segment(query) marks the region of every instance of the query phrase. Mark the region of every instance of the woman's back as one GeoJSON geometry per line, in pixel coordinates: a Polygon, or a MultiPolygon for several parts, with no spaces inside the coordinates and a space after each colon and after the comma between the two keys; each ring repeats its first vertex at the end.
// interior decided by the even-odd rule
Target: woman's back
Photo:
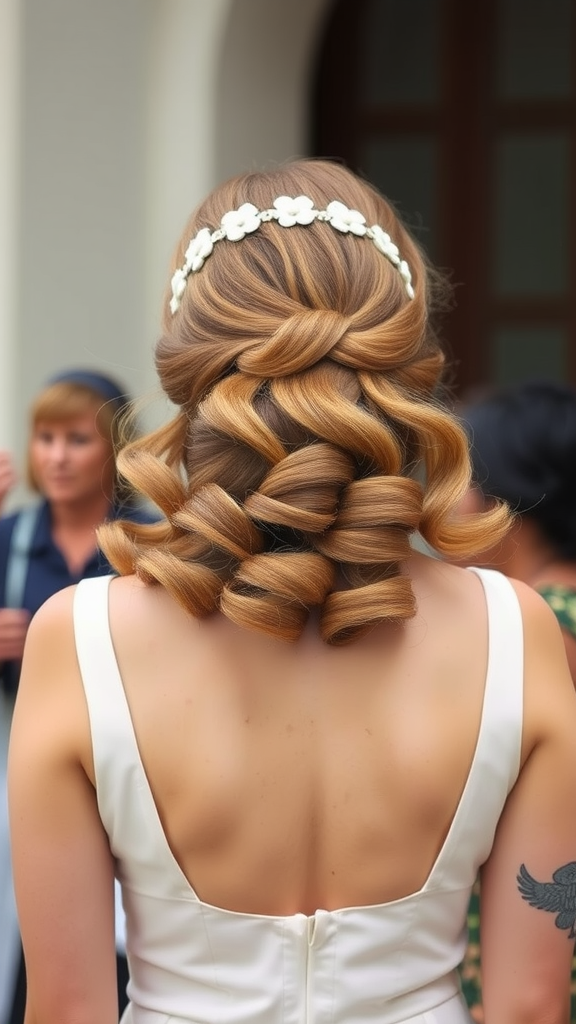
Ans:
{"type": "Polygon", "coordinates": [[[111,618],[114,643],[143,761],[172,850],[197,893],[209,903],[248,913],[285,914],[391,901],[418,890],[427,877],[450,824],[472,760],[480,722],[487,663],[487,617],[482,584],[476,575],[415,555],[414,564],[419,613],[403,630],[391,624],[377,629],[351,648],[336,650],[320,642],[314,622],[297,644],[289,646],[242,631],[218,615],[193,623],[164,592],[145,588],[130,579],[115,582],[111,589],[111,618]]]}
{"type": "Polygon", "coordinates": [[[417,555],[415,562],[434,604],[469,603],[468,618],[477,619],[478,655],[485,654],[481,685],[466,686],[467,666],[458,643],[453,652],[425,639],[439,629],[423,608],[420,634],[405,639],[374,635],[348,663],[326,657],[311,629],[293,649],[294,657],[278,661],[278,644],[245,646],[243,636],[218,616],[200,623],[175,613],[163,596],[124,579],[108,586],[80,587],[74,598],[76,643],[90,717],[94,779],[101,814],[118,866],[127,912],[133,1022],[155,1020],[164,1013],[188,1020],[287,1022],[404,1021],[435,1008],[438,1024],[465,1021],[455,970],[464,947],[463,925],[471,884],[488,853],[504,803],[517,777],[521,753],[523,689],[521,615],[513,588],[499,575],[450,570],[449,578],[435,578],[438,565],[417,555]],[[473,721],[472,745],[457,758],[458,739],[473,721]],[[439,793],[454,790],[459,787],[448,814],[439,793]],[[429,850],[431,854],[423,876],[415,875],[429,850]],[[436,730],[438,713],[453,729],[436,730]],[[216,989],[206,981],[213,971],[219,979],[216,989]],[[406,703],[415,707],[411,723],[406,703]]]}

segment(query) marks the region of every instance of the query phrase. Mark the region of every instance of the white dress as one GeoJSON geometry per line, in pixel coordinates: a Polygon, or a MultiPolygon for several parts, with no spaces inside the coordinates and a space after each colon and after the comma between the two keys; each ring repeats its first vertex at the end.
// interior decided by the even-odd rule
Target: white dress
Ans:
{"type": "Polygon", "coordinates": [[[489,657],[481,724],[472,766],[446,840],[421,891],[390,903],[329,911],[319,908],[314,915],[268,916],[233,912],[201,902],[184,876],[168,847],[141,760],[109,632],[107,591],[109,578],[85,580],[78,585],[75,606],[75,627],[78,656],[89,709],[100,813],[117,861],[127,919],[127,948],[131,977],[128,991],[131,1002],[123,1018],[124,1024],[466,1024],[470,1019],[460,992],[457,969],[465,950],[467,906],[477,871],[490,852],[498,819],[519,771],[523,688],[522,620],[515,593],[505,577],[489,570],[476,570],[484,583],[489,615],[489,657]]]}

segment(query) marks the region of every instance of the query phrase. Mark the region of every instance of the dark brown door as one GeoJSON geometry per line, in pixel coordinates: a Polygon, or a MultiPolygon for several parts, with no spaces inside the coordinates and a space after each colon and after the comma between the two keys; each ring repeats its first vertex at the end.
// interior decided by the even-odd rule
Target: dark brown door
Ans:
{"type": "Polygon", "coordinates": [[[397,205],[435,261],[448,270],[455,285],[456,307],[446,320],[446,340],[453,356],[460,390],[541,375],[576,381],[576,5],[572,0],[355,0],[338,0],[329,14],[318,54],[311,150],[316,155],[340,158],[373,181],[397,205]]]}

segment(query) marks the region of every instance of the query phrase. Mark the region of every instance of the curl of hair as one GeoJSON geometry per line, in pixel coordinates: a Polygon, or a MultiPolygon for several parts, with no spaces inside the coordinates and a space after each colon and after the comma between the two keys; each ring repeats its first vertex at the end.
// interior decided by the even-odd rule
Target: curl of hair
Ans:
{"type": "Polygon", "coordinates": [[[164,334],[156,348],[156,365],[164,392],[180,409],[173,421],[121,452],[120,473],[164,512],[165,522],[150,527],[118,522],[101,528],[98,539],[111,562],[121,573],[136,572],[147,582],[161,584],[195,617],[218,610],[238,624],[283,640],[297,640],[312,608],[318,608],[322,638],[332,644],[350,643],[382,621],[406,619],[415,613],[414,597],[406,567],[416,531],[441,553],[469,556],[486,547],[486,530],[497,540],[510,524],[505,506],[461,520],[454,511],[470,482],[467,434],[438,397],[444,363],[436,332],[436,314],[446,306],[447,284],[436,274],[389,204],[373,188],[337,164],[304,159],[269,172],[247,174],[218,187],[191,217],[174,256],[173,269],[181,265],[188,241],[202,227],[216,228],[223,214],[248,201],[265,210],[278,195],[309,195],[320,209],[336,197],[388,232],[410,267],[416,297],[410,302],[397,269],[367,239],[341,233],[322,223],[284,228],[270,221],[238,243],[220,241],[200,272],[190,275],[177,315],[171,316],[166,295],[164,334]]]}

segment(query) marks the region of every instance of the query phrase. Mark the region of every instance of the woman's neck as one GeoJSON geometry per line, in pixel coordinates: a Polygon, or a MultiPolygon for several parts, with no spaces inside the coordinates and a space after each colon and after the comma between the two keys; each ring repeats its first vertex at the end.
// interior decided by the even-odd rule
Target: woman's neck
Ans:
{"type": "Polygon", "coordinates": [[[68,531],[72,533],[93,529],[97,526],[108,516],[111,506],[111,500],[103,494],[96,499],[92,497],[87,501],[67,502],[50,502],[50,510],[52,529],[68,531]]]}
{"type": "Polygon", "coordinates": [[[102,500],[86,502],[67,503],[51,503],[51,534],[54,543],[60,551],[72,576],[81,575],[97,548],[95,531],[110,512],[111,502],[103,495],[102,500]]]}

